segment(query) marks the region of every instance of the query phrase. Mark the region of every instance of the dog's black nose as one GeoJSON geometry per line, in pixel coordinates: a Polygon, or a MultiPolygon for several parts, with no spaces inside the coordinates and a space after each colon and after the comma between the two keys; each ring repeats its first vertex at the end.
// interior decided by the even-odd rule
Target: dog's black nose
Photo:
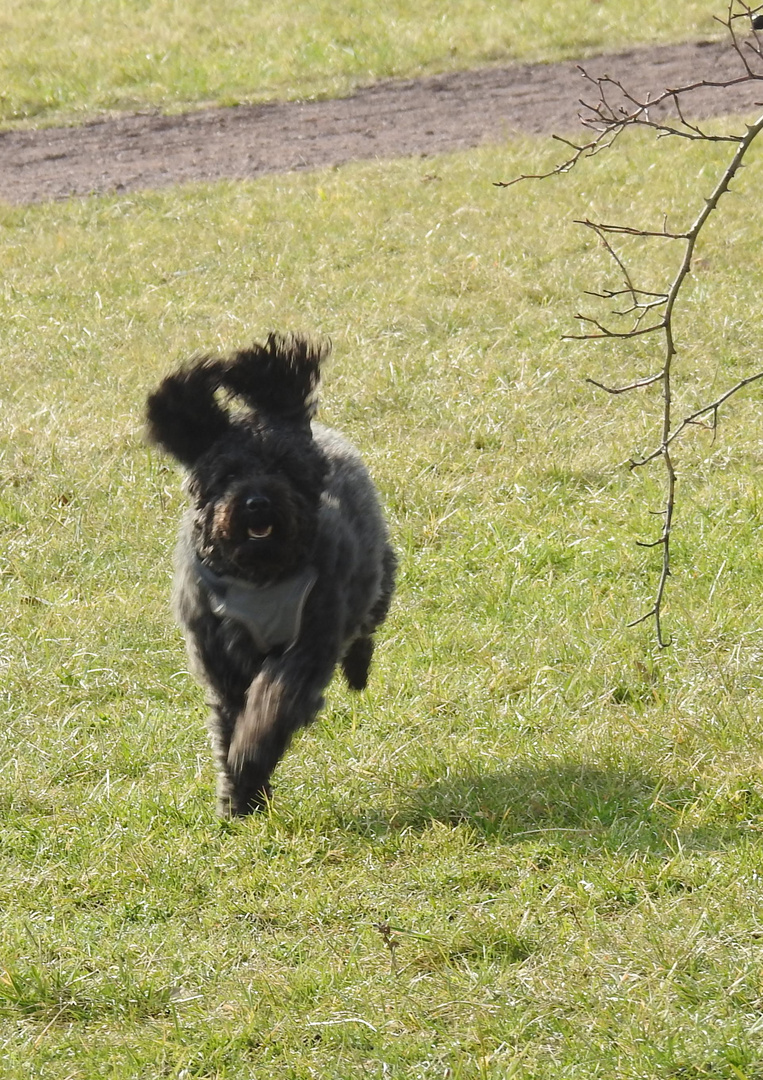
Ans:
{"type": "Polygon", "coordinates": [[[267,496],[255,494],[247,496],[245,503],[245,508],[248,513],[266,513],[270,508],[270,500],[267,496]]]}

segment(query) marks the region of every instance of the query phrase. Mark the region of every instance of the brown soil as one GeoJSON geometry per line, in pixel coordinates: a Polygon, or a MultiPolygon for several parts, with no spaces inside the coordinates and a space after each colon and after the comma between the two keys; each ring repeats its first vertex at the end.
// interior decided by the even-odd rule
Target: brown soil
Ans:
{"type": "MultiPolygon", "coordinates": [[[[383,81],[344,99],[215,108],[174,116],[156,114],[122,115],[75,127],[0,133],[0,199],[17,204],[103,193],[162,187],[183,182],[236,179],[343,164],[351,160],[422,156],[498,142],[516,133],[572,133],[579,124],[579,98],[588,92],[575,61],[556,64],[511,65],[405,81],[383,81]]],[[[721,81],[744,73],[735,50],[718,43],[696,43],[638,49],[585,61],[589,75],[612,75],[642,95],[701,80],[721,81]]],[[[761,105],[763,86],[749,81],[735,88],[694,90],[686,108],[696,118],[745,112],[761,105]]]]}

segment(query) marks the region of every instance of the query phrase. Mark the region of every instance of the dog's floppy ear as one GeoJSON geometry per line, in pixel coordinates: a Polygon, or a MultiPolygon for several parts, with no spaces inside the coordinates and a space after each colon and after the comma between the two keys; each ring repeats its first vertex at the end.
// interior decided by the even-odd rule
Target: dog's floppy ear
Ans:
{"type": "Polygon", "coordinates": [[[298,334],[285,335],[270,333],[264,346],[256,343],[250,348],[236,353],[229,359],[223,378],[224,385],[241,398],[257,412],[306,426],[316,411],[317,401],[316,393],[322,364],[331,352],[331,342],[327,339],[314,340],[298,334]]]}
{"type": "Polygon", "coordinates": [[[229,413],[216,401],[215,392],[221,384],[225,364],[222,360],[205,357],[191,363],[165,378],[147,400],[146,414],[148,439],[166,450],[185,466],[191,467],[230,427],[229,413]]]}

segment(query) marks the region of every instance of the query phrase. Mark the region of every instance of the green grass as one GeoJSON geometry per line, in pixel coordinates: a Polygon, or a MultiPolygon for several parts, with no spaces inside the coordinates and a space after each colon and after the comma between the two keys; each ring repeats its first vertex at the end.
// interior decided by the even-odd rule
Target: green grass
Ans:
{"type": "Polygon", "coordinates": [[[688,0],[679,6],[652,0],[636,5],[622,0],[517,0],[501,4],[478,0],[447,4],[437,0],[369,4],[360,0],[318,1],[231,0],[223,9],[207,0],[111,0],[106,4],[93,0],[6,0],[0,11],[0,125],[49,124],[82,119],[101,111],[155,107],[180,109],[211,102],[226,104],[341,94],[383,77],[413,76],[514,60],[550,60],[583,56],[642,43],[691,40],[723,35],[713,16],[720,12],[716,0],[688,0]]]}
{"type": "MultiPolygon", "coordinates": [[[[620,221],[683,221],[701,162],[683,146],[653,143],[633,139],[626,155],[600,158],[563,180],[498,191],[491,181],[549,165],[548,143],[176,191],[0,211],[0,308],[3,424],[0,457],[2,732],[0,736],[0,1043],[4,1078],[383,1078],[763,1079],[763,785],[759,389],[726,406],[717,439],[695,430],[681,445],[675,564],[666,617],[676,644],[657,652],[649,627],[624,628],[651,601],[656,555],[634,545],[652,534],[663,491],[659,469],[630,476],[621,461],[655,442],[659,405],[647,395],[612,401],[584,384],[584,375],[616,379],[642,372],[648,356],[561,342],[586,289],[606,281],[601,250],[569,222],[583,213],[620,221]],[[368,691],[354,698],[337,683],[321,721],[299,739],[278,770],[273,813],[239,824],[216,823],[201,691],[192,684],[167,607],[174,530],[182,504],[177,470],[142,443],[142,400],[163,372],[198,349],[231,349],[274,327],[330,333],[335,345],[321,412],[359,443],[382,490],[401,560],[400,586],[368,691]]],[[[678,413],[759,364],[760,152],[727,198],[722,228],[710,230],[679,313],[678,413]]],[[[656,283],[668,268],[667,256],[633,254],[656,283]]]]}

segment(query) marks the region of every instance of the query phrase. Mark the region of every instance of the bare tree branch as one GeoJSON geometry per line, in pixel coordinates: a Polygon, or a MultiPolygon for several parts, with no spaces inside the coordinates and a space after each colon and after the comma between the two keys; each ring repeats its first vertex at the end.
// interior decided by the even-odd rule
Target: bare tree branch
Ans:
{"type": "Polygon", "coordinates": [[[581,161],[611,149],[625,131],[635,127],[651,128],[658,139],[674,136],[697,142],[733,144],[735,150],[687,231],[668,230],[666,218],[662,231],[584,219],[576,222],[594,232],[623,277],[623,287],[586,294],[612,302],[626,296],[630,305],[610,313],[618,319],[630,318],[631,326],[617,330],[600,319],[580,314],[576,316],[590,331],[565,336],[565,340],[630,340],[657,333],[663,336],[663,358],[660,370],[616,387],[588,377],[585,381],[614,396],[660,384],[662,400],[660,442],[653,451],[629,462],[632,469],[640,468],[661,457],[666,475],[665,505],[659,514],[663,519],[660,535],[652,541],[638,541],[639,547],[662,548],[662,565],[652,607],[627,625],[634,626],[653,619],[659,647],[667,647],[672,641],[664,636],[662,618],[666,586],[671,573],[671,543],[675,503],[676,473],[671,448],[676,439],[692,424],[707,427],[715,433],[721,406],[743,388],[763,378],[763,370],[742,379],[713,401],[673,424],[673,388],[674,364],[677,354],[675,318],[676,304],[691,269],[697,242],[706,224],[742,166],[750,147],[763,130],[763,113],[740,134],[711,134],[689,118],[691,96],[696,90],[711,88],[723,90],[751,81],[763,81],[763,6],[752,8],[740,0],[729,0],[726,18],[716,20],[726,27],[733,47],[743,66],[744,74],[724,80],[701,80],[642,98],[617,79],[609,76],[592,77],[581,67],[581,73],[597,95],[592,101],[582,101],[581,123],[595,133],[589,141],[581,144],[556,137],[573,152],[550,171],[535,176],[525,175],[495,185],[504,188],[525,179],[542,179],[567,173],[581,161]],[[645,240],[683,244],[678,270],[664,293],[645,289],[635,283],[623,257],[617,253],[609,237],[635,237],[645,240]],[[645,319],[658,313],[660,318],[643,325],[645,319]],[[711,416],[711,424],[700,424],[701,417],[711,416]]]}
{"type": "Polygon", "coordinates": [[[653,97],[648,95],[643,99],[620,81],[608,75],[596,77],[590,75],[583,66],[578,67],[582,76],[596,94],[592,101],[581,100],[580,124],[595,133],[588,142],[577,143],[557,135],[553,138],[574,152],[548,172],[537,174],[524,174],[507,181],[497,181],[494,186],[507,187],[526,179],[543,179],[568,172],[582,159],[591,157],[611,148],[624,131],[635,126],[648,127],[657,132],[658,137],[672,136],[696,141],[735,142],[739,137],[732,134],[710,134],[697,124],[686,119],[684,101],[691,101],[691,95],[698,91],[715,89],[721,91],[754,81],[763,81],[763,35],[753,28],[758,7],[752,8],[739,0],[731,0],[725,19],[715,18],[728,32],[735,52],[744,67],[743,74],[725,79],[702,79],[674,88],[667,88],[653,97]],[[740,21],[745,30],[752,30],[752,40],[741,41],[736,26],[740,21]],[[660,117],[676,113],[678,123],[670,123],[660,117]]]}

